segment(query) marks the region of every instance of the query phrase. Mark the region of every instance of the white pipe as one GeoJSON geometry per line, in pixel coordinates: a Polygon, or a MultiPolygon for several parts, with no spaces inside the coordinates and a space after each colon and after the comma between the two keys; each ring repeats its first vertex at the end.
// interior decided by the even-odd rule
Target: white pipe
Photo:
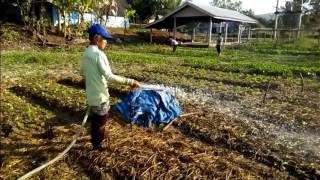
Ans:
{"type": "Polygon", "coordinates": [[[164,90],[167,88],[156,85],[149,85],[143,84],[139,87],[145,89],[149,89],[159,91],[164,90]]]}
{"type": "MultiPolygon", "coordinates": [[[[57,156],[55,158],[48,162],[31,171],[19,178],[18,179],[18,180],[22,180],[26,179],[30,177],[34,174],[41,171],[43,169],[59,160],[61,158],[73,147],[77,140],[80,134],[80,132],[77,132],[73,140],[67,148],[57,156]]],[[[81,125],[82,127],[84,126],[86,122],[90,112],[90,108],[88,106],[88,108],[85,115],[81,125]]]]}

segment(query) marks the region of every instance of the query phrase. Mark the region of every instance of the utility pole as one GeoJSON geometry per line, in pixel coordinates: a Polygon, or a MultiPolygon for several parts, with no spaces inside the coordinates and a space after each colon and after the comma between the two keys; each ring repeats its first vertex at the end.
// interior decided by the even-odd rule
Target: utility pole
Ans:
{"type": "Polygon", "coordinates": [[[302,20],[303,12],[302,14],[303,8],[303,0],[301,0],[301,10],[299,20],[298,30],[298,34],[297,34],[299,38],[301,34],[301,28],[302,20]]]}
{"type": "Polygon", "coordinates": [[[274,33],[274,37],[275,41],[277,37],[277,33],[278,19],[278,12],[279,14],[278,10],[279,0],[277,0],[276,10],[275,15],[275,22],[274,33]]]}

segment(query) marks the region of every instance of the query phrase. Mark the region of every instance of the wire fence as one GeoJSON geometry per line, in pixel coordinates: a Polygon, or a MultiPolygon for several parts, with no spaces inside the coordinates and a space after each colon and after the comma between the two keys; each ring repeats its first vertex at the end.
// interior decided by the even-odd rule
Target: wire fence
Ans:
{"type": "Polygon", "coordinates": [[[284,41],[288,42],[298,40],[296,39],[307,38],[312,39],[318,41],[318,42],[320,46],[320,29],[318,30],[308,30],[288,29],[280,29],[276,31],[275,31],[272,29],[267,29],[259,28],[261,29],[256,28],[258,29],[252,29],[250,32],[250,37],[248,38],[255,40],[266,40],[271,39],[280,41],[284,41]]]}

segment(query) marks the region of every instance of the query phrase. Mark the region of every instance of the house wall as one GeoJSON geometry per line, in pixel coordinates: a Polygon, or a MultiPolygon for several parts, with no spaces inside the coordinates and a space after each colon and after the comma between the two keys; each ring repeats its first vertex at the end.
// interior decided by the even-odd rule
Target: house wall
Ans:
{"type": "MultiPolygon", "coordinates": [[[[119,28],[124,28],[126,25],[126,28],[129,28],[129,23],[127,19],[126,21],[124,17],[114,16],[108,16],[108,18],[105,16],[103,16],[103,18],[106,22],[106,26],[108,27],[119,28]]],[[[86,22],[95,23],[99,23],[99,22],[95,15],[91,13],[85,13],[84,16],[84,21],[86,22]]]]}
{"type": "MultiPolygon", "coordinates": [[[[119,28],[124,28],[126,25],[126,28],[129,28],[129,23],[124,17],[114,16],[108,16],[108,20],[106,16],[103,16],[103,18],[106,22],[106,26],[108,27],[119,28]]],[[[84,13],[84,22],[90,23],[91,24],[95,23],[99,23],[99,21],[95,15],[91,13],[84,13]]],[[[79,13],[75,12],[71,12],[69,15],[70,20],[70,24],[75,25],[79,23],[79,13]]],[[[58,24],[58,15],[56,11],[57,10],[53,10],[53,22],[56,27],[58,24]]],[[[64,23],[64,20],[62,16],[61,23],[64,23]]]]}

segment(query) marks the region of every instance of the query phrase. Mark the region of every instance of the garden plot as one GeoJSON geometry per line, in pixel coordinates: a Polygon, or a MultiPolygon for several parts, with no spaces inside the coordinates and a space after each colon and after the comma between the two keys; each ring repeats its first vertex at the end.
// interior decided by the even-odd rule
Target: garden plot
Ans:
{"type": "MultiPolygon", "coordinates": [[[[108,150],[102,153],[92,152],[88,138],[86,138],[80,141],[80,145],[71,154],[72,161],[79,161],[78,163],[88,168],[93,167],[90,171],[94,172],[96,176],[127,177],[140,177],[149,178],[162,176],[167,178],[190,177],[208,178],[221,177],[268,177],[274,176],[287,177],[288,175],[279,171],[249,159],[244,158],[242,154],[224,148],[214,147],[202,142],[184,135],[176,129],[171,129],[163,133],[134,126],[130,128],[117,123],[118,120],[113,118],[109,124],[107,129],[108,137],[107,143],[108,150]],[[82,161],[91,162],[88,164],[82,161]]],[[[55,112],[64,112],[72,116],[81,112],[82,104],[76,103],[73,99],[82,99],[85,94],[78,89],[67,88],[53,82],[39,81],[25,83],[11,88],[11,91],[21,96],[31,99],[31,102],[37,103],[55,112]],[[46,104],[50,106],[44,106],[46,104]]],[[[46,159],[51,157],[64,146],[60,146],[56,151],[49,151],[52,155],[40,160],[36,164],[44,163],[46,159]]],[[[39,177],[51,177],[45,174],[39,177]]],[[[53,143],[50,147],[56,147],[53,143]]],[[[112,117],[119,117],[114,114],[112,117]]],[[[56,131],[58,134],[62,132],[56,131]]]]}
{"type": "Polygon", "coordinates": [[[319,83],[313,80],[305,80],[305,89],[303,93],[301,90],[300,79],[296,78],[290,79],[286,78],[244,75],[245,74],[222,73],[224,74],[203,70],[199,70],[197,75],[192,68],[170,67],[164,66],[163,68],[150,65],[146,66],[134,65],[125,65],[116,72],[124,73],[123,69],[134,69],[134,71],[125,74],[132,75],[133,78],[139,79],[145,82],[156,83],[163,83],[167,85],[188,89],[188,91],[197,91],[197,89],[201,90],[210,96],[219,96],[225,99],[232,99],[238,101],[243,101],[245,106],[253,108],[266,116],[272,116],[274,123],[281,124],[292,124],[304,128],[314,129],[319,127],[319,119],[316,117],[320,115],[319,105],[320,107],[319,95],[316,90],[319,90],[319,83]],[[212,75],[216,79],[220,79],[219,83],[214,82],[209,78],[200,78],[203,77],[211,77],[212,75]],[[269,90],[266,95],[266,99],[263,98],[263,97],[270,81],[269,90]],[[187,72],[193,77],[184,76],[187,72]],[[182,71],[181,76],[179,76],[179,71],[182,71]],[[242,82],[240,86],[238,82],[242,82]]]}
{"type": "MultiPolygon", "coordinates": [[[[203,115],[199,116],[195,115],[189,118],[182,118],[175,126],[184,134],[193,138],[197,138],[203,142],[224,147],[243,154],[246,157],[271,167],[279,169],[285,169],[292,175],[302,178],[311,177],[316,175],[314,164],[318,164],[317,160],[319,156],[317,149],[320,141],[318,134],[308,134],[303,128],[292,125],[284,126],[274,120],[266,115],[262,113],[249,108],[239,102],[226,99],[218,99],[210,94],[204,92],[198,91],[198,93],[191,93],[177,87],[176,88],[154,85],[155,88],[166,88],[173,91],[179,99],[187,102],[184,107],[196,111],[203,115]],[[200,109],[193,106],[197,105],[203,109],[200,109]],[[305,145],[299,146],[299,143],[305,143],[305,145]]],[[[69,85],[77,87],[81,82],[69,79],[69,85]]]]}
{"type": "MultiPolygon", "coordinates": [[[[316,80],[318,68],[316,61],[318,54],[314,52],[300,51],[300,59],[309,57],[313,61],[309,64],[304,60],[302,65],[305,87],[301,93],[301,78],[291,75],[301,70],[296,63],[287,67],[284,63],[277,65],[276,72],[269,66],[292,52],[279,52],[282,57],[270,57],[269,61],[261,64],[256,60],[252,60],[252,66],[246,66],[251,61],[245,59],[256,53],[256,57],[264,57],[253,50],[250,55],[243,55],[237,50],[230,50],[219,60],[215,58],[209,60],[214,52],[184,48],[178,49],[177,54],[172,54],[170,48],[162,46],[148,46],[140,45],[132,48],[114,46],[108,54],[114,73],[135,78],[150,86],[170,88],[175,94],[181,103],[185,113],[196,112],[197,114],[181,118],[163,133],[156,127],[148,129],[124,124],[118,113],[111,111],[111,117],[106,129],[109,138],[104,141],[108,149],[100,154],[91,150],[90,138],[87,132],[79,127],[80,121],[85,111],[84,83],[78,74],[78,70],[81,54],[77,49],[59,52],[9,52],[4,55],[4,70],[2,76],[4,81],[5,108],[1,108],[1,115],[5,121],[1,125],[2,140],[11,148],[1,152],[3,163],[1,170],[1,178],[17,177],[52,158],[64,149],[71,141],[74,133],[81,130],[85,133],[66,158],[37,175],[38,178],[63,177],[72,179],[79,176],[96,179],[117,178],[205,178],[253,178],[257,179],[266,178],[307,178],[314,179],[319,178],[319,123],[319,84],[316,80]],[[53,139],[43,139],[42,135],[48,134],[51,125],[55,135],[53,139]],[[266,88],[271,81],[271,87],[266,95],[265,103],[262,103],[266,88]],[[33,146],[23,148],[24,153],[19,153],[29,140],[33,146]],[[4,137],[6,130],[12,126],[13,132],[4,137]],[[40,153],[39,159],[32,153],[32,149],[40,149],[34,153],[40,153]],[[50,153],[43,153],[39,150],[47,151],[50,153]],[[237,63],[237,58],[242,63],[237,63]]],[[[112,105],[131,90],[126,87],[110,84],[109,90],[112,97],[112,105]]]]}
{"type": "MultiPolygon", "coordinates": [[[[28,171],[53,158],[58,153],[64,149],[72,138],[78,124],[70,124],[70,120],[54,113],[36,104],[31,104],[28,100],[19,97],[6,89],[2,91],[3,95],[1,104],[1,146],[6,148],[1,148],[0,154],[1,156],[1,162],[0,179],[9,179],[18,178],[28,171]],[[48,131],[50,126],[52,128],[53,134],[48,131]],[[4,131],[7,134],[2,134],[4,131]]],[[[73,179],[79,177],[91,177],[85,174],[81,167],[75,163],[73,164],[68,163],[68,159],[64,159],[53,166],[48,168],[37,175],[41,179],[49,179],[57,176],[66,179],[73,179]]]]}

